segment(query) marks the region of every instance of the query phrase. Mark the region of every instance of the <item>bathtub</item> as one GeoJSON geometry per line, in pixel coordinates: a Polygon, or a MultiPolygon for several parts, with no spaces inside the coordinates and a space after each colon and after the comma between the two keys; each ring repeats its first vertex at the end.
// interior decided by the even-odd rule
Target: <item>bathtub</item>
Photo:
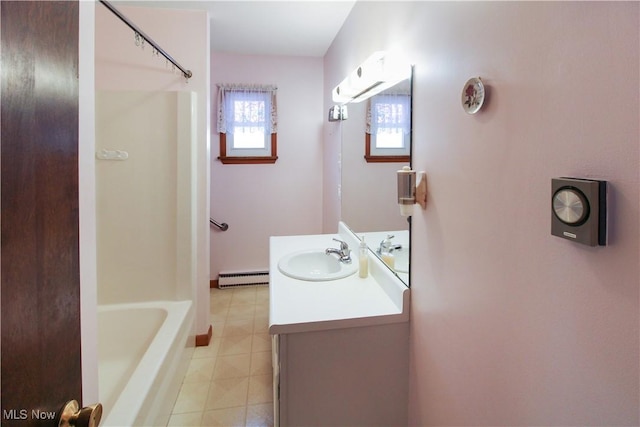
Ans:
{"type": "Polygon", "coordinates": [[[158,301],[150,302],[98,306],[98,324],[99,398],[104,410],[102,426],[145,426],[166,425],[182,381],[187,369],[193,346],[190,336],[194,316],[191,301],[158,301]]]}

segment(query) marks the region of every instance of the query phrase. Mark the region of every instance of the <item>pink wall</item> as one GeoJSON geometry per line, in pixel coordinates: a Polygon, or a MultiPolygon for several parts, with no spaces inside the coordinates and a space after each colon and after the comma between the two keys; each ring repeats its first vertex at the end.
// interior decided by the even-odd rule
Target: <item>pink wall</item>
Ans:
{"type": "MultiPolygon", "coordinates": [[[[325,82],[330,88],[374,50],[401,49],[415,65],[414,104],[414,167],[428,172],[428,208],[414,215],[412,239],[412,300],[409,420],[411,425],[639,425],[639,224],[639,62],[638,2],[450,2],[367,2],[357,4],[325,58],[325,82]],[[603,248],[588,248],[550,235],[550,179],[559,176],[577,176],[610,181],[610,245],[603,248]],[[480,75],[491,90],[487,107],[474,117],[464,113],[459,100],[465,80],[480,75]]],[[[335,150],[330,145],[325,152],[325,174],[335,176],[335,150]]],[[[325,111],[330,104],[325,93],[325,111]]]]}
{"type": "Polygon", "coordinates": [[[210,324],[209,313],[209,169],[209,41],[209,20],[206,12],[117,6],[120,11],[153,39],[166,51],[185,67],[193,72],[193,77],[187,82],[180,72],[172,72],[172,65],[166,66],[164,58],[152,56],[152,47],[147,44],[144,49],[135,45],[134,32],[101,4],[95,4],[95,78],[96,90],[190,91],[196,93],[197,101],[197,189],[196,240],[195,248],[197,260],[194,288],[190,290],[196,302],[196,334],[205,334],[210,324]]]}
{"type": "Polygon", "coordinates": [[[212,111],[215,117],[217,106],[217,83],[252,83],[277,85],[278,128],[277,143],[278,159],[275,164],[259,165],[224,165],[219,160],[219,138],[214,119],[211,131],[211,216],[230,225],[227,232],[211,231],[211,278],[215,280],[220,271],[243,271],[255,269],[268,269],[268,238],[273,235],[319,234],[322,226],[322,201],[319,196],[322,191],[322,128],[325,115],[323,108],[323,69],[322,58],[259,56],[211,52],[212,111]]]}

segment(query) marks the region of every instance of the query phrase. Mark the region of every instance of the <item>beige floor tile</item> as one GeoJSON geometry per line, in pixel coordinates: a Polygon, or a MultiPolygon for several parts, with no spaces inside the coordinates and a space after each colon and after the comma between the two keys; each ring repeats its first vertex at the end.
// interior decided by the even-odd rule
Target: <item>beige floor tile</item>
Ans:
{"type": "Polygon", "coordinates": [[[269,334],[269,325],[268,316],[262,317],[258,317],[257,313],[253,323],[254,330],[253,333],[256,334],[269,334]]]}
{"type": "Polygon", "coordinates": [[[252,352],[258,352],[271,351],[272,341],[271,335],[267,334],[253,334],[252,352]]]}
{"type": "Polygon", "coordinates": [[[266,302],[267,304],[269,301],[269,287],[267,286],[261,286],[256,288],[256,303],[266,302]]]}
{"type": "Polygon", "coordinates": [[[250,374],[251,358],[251,353],[246,353],[246,354],[223,356],[218,357],[216,362],[215,369],[213,373],[213,378],[219,379],[224,378],[245,377],[250,374]]]}
{"type": "Polygon", "coordinates": [[[247,401],[248,404],[266,403],[273,401],[273,379],[271,375],[258,375],[249,377],[249,387],[247,401]]]}
{"type": "Polygon", "coordinates": [[[225,307],[220,309],[214,310],[213,309],[210,311],[209,318],[212,323],[220,322],[224,322],[227,318],[229,311],[229,307],[225,307]]]}
{"type": "Polygon", "coordinates": [[[256,312],[254,317],[256,321],[263,321],[265,325],[268,325],[270,316],[268,310],[265,310],[262,312],[259,311],[258,306],[256,306],[256,312]]]}
{"type": "Polygon", "coordinates": [[[269,310],[269,288],[265,286],[222,289],[210,289],[210,318],[213,329],[213,337],[209,347],[196,347],[168,426],[223,426],[227,427],[256,426],[262,427],[273,426],[273,403],[271,353],[271,337],[268,332],[269,310]]]}
{"type": "Polygon", "coordinates": [[[239,407],[227,408],[209,411],[205,412],[203,417],[201,426],[213,427],[215,426],[226,427],[245,426],[245,415],[246,411],[244,405],[239,407]]]}
{"type": "Polygon", "coordinates": [[[251,352],[252,340],[253,335],[231,335],[231,336],[220,337],[220,348],[218,352],[218,356],[225,356],[235,354],[243,354],[251,352]]]}
{"type": "Polygon", "coordinates": [[[242,406],[247,405],[247,397],[249,382],[249,377],[237,378],[214,379],[211,384],[205,406],[206,410],[218,409],[242,406]]]}
{"type": "Polygon", "coordinates": [[[226,313],[224,314],[210,314],[209,317],[211,324],[223,322],[227,319],[227,315],[226,313]]]}
{"type": "Polygon", "coordinates": [[[182,385],[173,410],[173,414],[181,413],[196,412],[200,412],[204,410],[210,386],[210,382],[202,382],[200,383],[186,383],[182,385]]]}
{"type": "Polygon", "coordinates": [[[228,303],[226,304],[217,304],[213,305],[209,308],[209,312],[211,315],[215,315],[226,316],[229,311],[229,305],[228,303]]]}
{"type": "Polygon", "coordinates": [[[192,358],[194,359],[199,358],[213,358],[218,355],[221,343],[221,340],[213,338],[212,339],[208,346],[203,346],[195,347],[192,358]]]}
{"type": "MultiPolygon", "coordinates": [[[[213,321],[213,319],[211,323],[213,331],[212,336],[213,337],[221,337],[224,332],[226,322],[224,320],[220,321],[213,321]]],[[[226,316],[225,319],[226,321],[226,316]]]]}
{"type": "Polygon", "coordinates": [[[272,356],[271,352],[251,352],[251,357],[250,376],[259,375],[272,375],[272,356]]]}
{"type": "Polygon", "coordinates": [[[229,305],[231,301],[233,295],[233,291],[228,289],[211,288],[210,293],[210,306],[214,307],[219,306],[229,305]]]}
{"type": "Polygon", "coordinates": [[[169,427],[188,427],[201,426],[201,424],[203,413],[201,412],[191,412],[193,413],[176,414],[172,414],[167,425],[169,427]]]}
{"type": "Polygon", "coordinates": [[[260,305],[256,305],[255,312],[255,317],[257,318],[259,317],[268,319],[269,315],[269,309],[268,305],[264,306],[260,305]]]}
{"type": "Polygon", "coordinates": [[[253,319],[255,315],[256,308],[255,304],[239,304],[237,305],[233,305],[229,307],[229,311],[226,317],[226,321],[228,322],[232,320],[241,319],[253,319]]]}
{"type": "Polygon", "coordinates": [[[247,287],[245,288],[239,288],[233,290],[233,297],[232,295],[230,306],[251,304],[255,305],[256,299],[256,287],[247,287]]]}
{"type": "Polygon", "coordinates": [[[189,365],[188,370],[183,381],[184,383],[188,383],[207,382],[211,380],[214,369],[216,362],[216,358],[192,358],[189,365]]]}
{"type": "Polygon", "coordinates": [[[248,405],[246,412],[246,422],[245,426],[250,427],[271,427],[274,425],[273,412],[273,403],[263,403],[265,404],[248,405]]]}
{"type": "Polygon", "coordinates": [[[248,335],[253,333],[254,325],[254,319],[251,317],[247,318],[227,320],[225,323],[225,329],[222,334],[222,336],[241,335],[248,335]]]}

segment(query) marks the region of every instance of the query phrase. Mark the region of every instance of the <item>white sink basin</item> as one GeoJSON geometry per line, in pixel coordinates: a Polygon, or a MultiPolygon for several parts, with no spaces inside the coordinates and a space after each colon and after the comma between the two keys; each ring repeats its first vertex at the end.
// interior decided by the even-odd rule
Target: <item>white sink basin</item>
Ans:
{"type": "Polygon", "coordinates": [[[327,281],[339,279],[347,277],[355,273],[358,267],[357,262],[345,263],[341,262],[335,254],[326,254],[324,249],[312,249],[306,250],[298,251],[285,256],[278,261],[278,268],[284,274],[295,279],[310,281],[327,281]]]}

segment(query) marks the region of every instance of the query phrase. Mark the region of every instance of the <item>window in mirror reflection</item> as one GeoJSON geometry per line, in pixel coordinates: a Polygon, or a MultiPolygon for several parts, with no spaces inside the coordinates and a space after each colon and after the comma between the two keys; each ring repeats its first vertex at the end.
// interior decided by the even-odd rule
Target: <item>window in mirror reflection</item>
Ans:
{"type": "Polygon", "coordinates": [[[411,99],[410,95],[404,94],[393,94],[385,93],[373,97],[368,100],[367,108],[365,138],[365,159],[369,162],[410,162],[410,147],[411,113],[410,109],[411,99]]]}

